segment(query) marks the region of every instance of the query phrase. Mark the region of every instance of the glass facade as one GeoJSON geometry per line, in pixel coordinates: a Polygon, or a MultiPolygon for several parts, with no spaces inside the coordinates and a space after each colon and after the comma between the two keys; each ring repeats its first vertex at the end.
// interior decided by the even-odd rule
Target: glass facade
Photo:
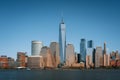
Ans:
{"type": "Polygon", "coordinates": [[[93,48],[93,41],[91,40],[90,39],[87,43],[87,47],[89,48],[93,48]]]}
{"type": "Polygon", "coordinates": [[[81,39],[80,46],[80,51],[81,57],[81,61],[85,62],[86,60],[86,40],[85,39],[81,39]]]}
{"type": "Polygon", "coordinates": [[[64,23],[63,20],[62,21],[59,26],[59,41],[60,55],[60,63],[63,64],[65,63],[66,53],[65,55],[66,51],[66,31],[65,30],[66,28],[64,23]]]}

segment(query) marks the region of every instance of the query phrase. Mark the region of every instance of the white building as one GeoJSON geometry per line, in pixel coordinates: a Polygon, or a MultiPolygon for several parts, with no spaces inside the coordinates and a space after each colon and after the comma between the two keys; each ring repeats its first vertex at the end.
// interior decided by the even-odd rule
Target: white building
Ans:
{"type": "Polygon", "coordinates": [[[38,41],[32,41],[31,52],[32,57],[33,56],[37,56],[40,55],[41,47],[42,49],[43,45],[42,42],[38,41]]]}

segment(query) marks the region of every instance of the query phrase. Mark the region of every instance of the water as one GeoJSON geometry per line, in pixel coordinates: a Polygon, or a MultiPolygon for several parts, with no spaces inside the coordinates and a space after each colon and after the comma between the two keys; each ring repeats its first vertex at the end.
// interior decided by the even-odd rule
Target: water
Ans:
{"type": "Polygon", "coordinates": [[[0,80],[120,80],[120,70],[29,70],[31,71],[27,70],[0,70],[0,80]]]}

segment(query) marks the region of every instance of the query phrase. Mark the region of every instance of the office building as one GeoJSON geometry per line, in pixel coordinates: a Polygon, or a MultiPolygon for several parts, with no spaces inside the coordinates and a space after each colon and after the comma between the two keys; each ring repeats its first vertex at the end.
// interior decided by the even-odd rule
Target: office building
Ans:
{"type": "Polygon", "coordinates": [[[80,63],[80,57],[81,57],[79,52],[77,55],[77,63],[80,63]]]}
{"type": "Polygon", "coordinates": [[[86,58],[86,68],[90,68],[93,67],[93,64],[91,55],[87,55],[86,58]]]}
{"type": "Polygon", "coordinates": [[[13,58],[9,57],[8,58],[8,64],[9,68],[15,68],[15,62],[13,58]]]}
{"type": "Polygon", "coordinates": [[[106,67],[110,66],[110,58],[109,54],[104,54],[104,66],[106,67]]]}
{"type": "Polygon", "coordinates": [[[95,67],[97,68],[103,66],[103,58],[102,47],[96,47],[95,58],[95,67]]]}
{"type": "Polygon", "coordinates": [[[28,67],[31,68],[39,68],[43,69],[44,67],[43,57],[41,56],[29,56],[28,59],[28,67]]]}
{"type": "Polygon", "coordinates": [[[60,63],[63,65],[65,63],[66,59],[65,60],[66,56],[65,57],[66,53],[66,27],[64,21],[63,23],[63,18],[59,26],[59,41],[60,55],[60,63]]]}
{"type": "Polygon", "coordinates": [[[93,41],[91,40],[90,39],[87,43],[87,48],[93,48],[94,46],[93,45],[93,41]]]}
{"type": "Polygon", "coordinates": [[[32,41],[32,47],[31,45],[32,50],[31,48],[31,54],[32,56],[36,56],[40,55],[41,47],[42,49],[43,45],[42,42],[38,41],[32,41]]]}
{"type": "Polygon", "coordinates": [[[84,62],[86,61],[86,40],[85,39],[81,39],[80,46],[80,51],[81,57],[81,61],[84,62]]]}
{"type": "Polygon", "coordinates": [[[58,64],[60,64],[60,59],[59,48],[59,44],[56,42],[51,42],[50,46],[50,50],[53,56],[54,62],[54,66],[57,67],[58,67],[58,64]]]}
{"type": "Polygon", "coordinates": [[[107,54],[106,46],[106,42],[104,42],[104,46],[103,55],[104,59],[103,57],[104,63],[104,67],[106,67],[110,65],[110,58],[109,54],[107,54]]]}
{"type": "Polygon", "coordinates": [[[8,64],[8,60],[7,56],[3,55],[1,56],[0,57],[0,68],[7,69],[5,68],[9,68],[8,64]]]}
{"type": "Polygon", "coordinates": [[[106,54],[107,53],[106,46],[106,42],[104,42],[104,48],[103,53],[106,54]]]}
{"type": "Polygon", "coordinates": [[[73,63],[74,64],[75,63],[75,59],[74,46],[72,44],[68,44],[66,48],[66,66],[67,66],[71,67],[73,63]]]}
{"type": "Polygon", "coordinates": [[[16,66],[21,67],[26,67],[26,52],[17,52],[17,61],[18,65],[16,66]]]}
{"type": "Polygon", "coordinates": [[[41,51],[40,56],[44,57],[43,58],[44,66],[46,68],[54,68],[55,67],[54,64],[55,63],[54,58],[49,47],[45,46],[41,48],[41,51]]]}
{"type": "Polygon", "coordinates": [[[86,62],[86,66],[87,68],[92,67],[93,67],[93,49],[94,51],[93,45],[93,41],[91,40],[90,39],[87,43],[87,47],[86,56],[86,60],[89,60],[87,61],[86,62]]]}

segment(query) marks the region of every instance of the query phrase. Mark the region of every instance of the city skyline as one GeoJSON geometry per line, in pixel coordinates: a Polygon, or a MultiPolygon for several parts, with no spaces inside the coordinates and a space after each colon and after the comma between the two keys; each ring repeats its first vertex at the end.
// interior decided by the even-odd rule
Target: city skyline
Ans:
{"type": "Polygon", "coordinates": [[[5,55],[10,56],[16,58],[16,53],[20,51],[22,51],[27,52],[29,56],[31,53],[31,41],[36,40],[42,41],[44,46],[49,46],[50,42],[54,41],[58,42],[59,28],[59,23],[61,20],[61,11],[63,11],[63,16],[67,27],[66,30],[66,44],[69,43],[73,44],[75,48],[75,52],[80,52],[80,46],[79,46],[81,38],[85,38],[88,42],[88,40],[93,40],[94,44],[94,47],[98,46],[102,46],[102,50],[103,49],[103,45],[105,41],[107,45],[107,48],[109,48],[109,52],[113,50],[119,50],[120,52],[120,42],[119,44],[120,38],[116,35],[120,34],[119,30],[120,22],[119,24],[120,14],[119,8],[120,9],[119,1],[115,0],[114,2],[113,0],[107,1],[108,0],[102,1],[80,1],[76,0],[66,1],[41,1],[26,1],[18,1],[20,0],[14,1],[9,1],[5,0],[7,1],[0,1],[0,14],[1,12],[0,19],[0,33],[1,40],[0,45],[0,55],[5,55]]]}

